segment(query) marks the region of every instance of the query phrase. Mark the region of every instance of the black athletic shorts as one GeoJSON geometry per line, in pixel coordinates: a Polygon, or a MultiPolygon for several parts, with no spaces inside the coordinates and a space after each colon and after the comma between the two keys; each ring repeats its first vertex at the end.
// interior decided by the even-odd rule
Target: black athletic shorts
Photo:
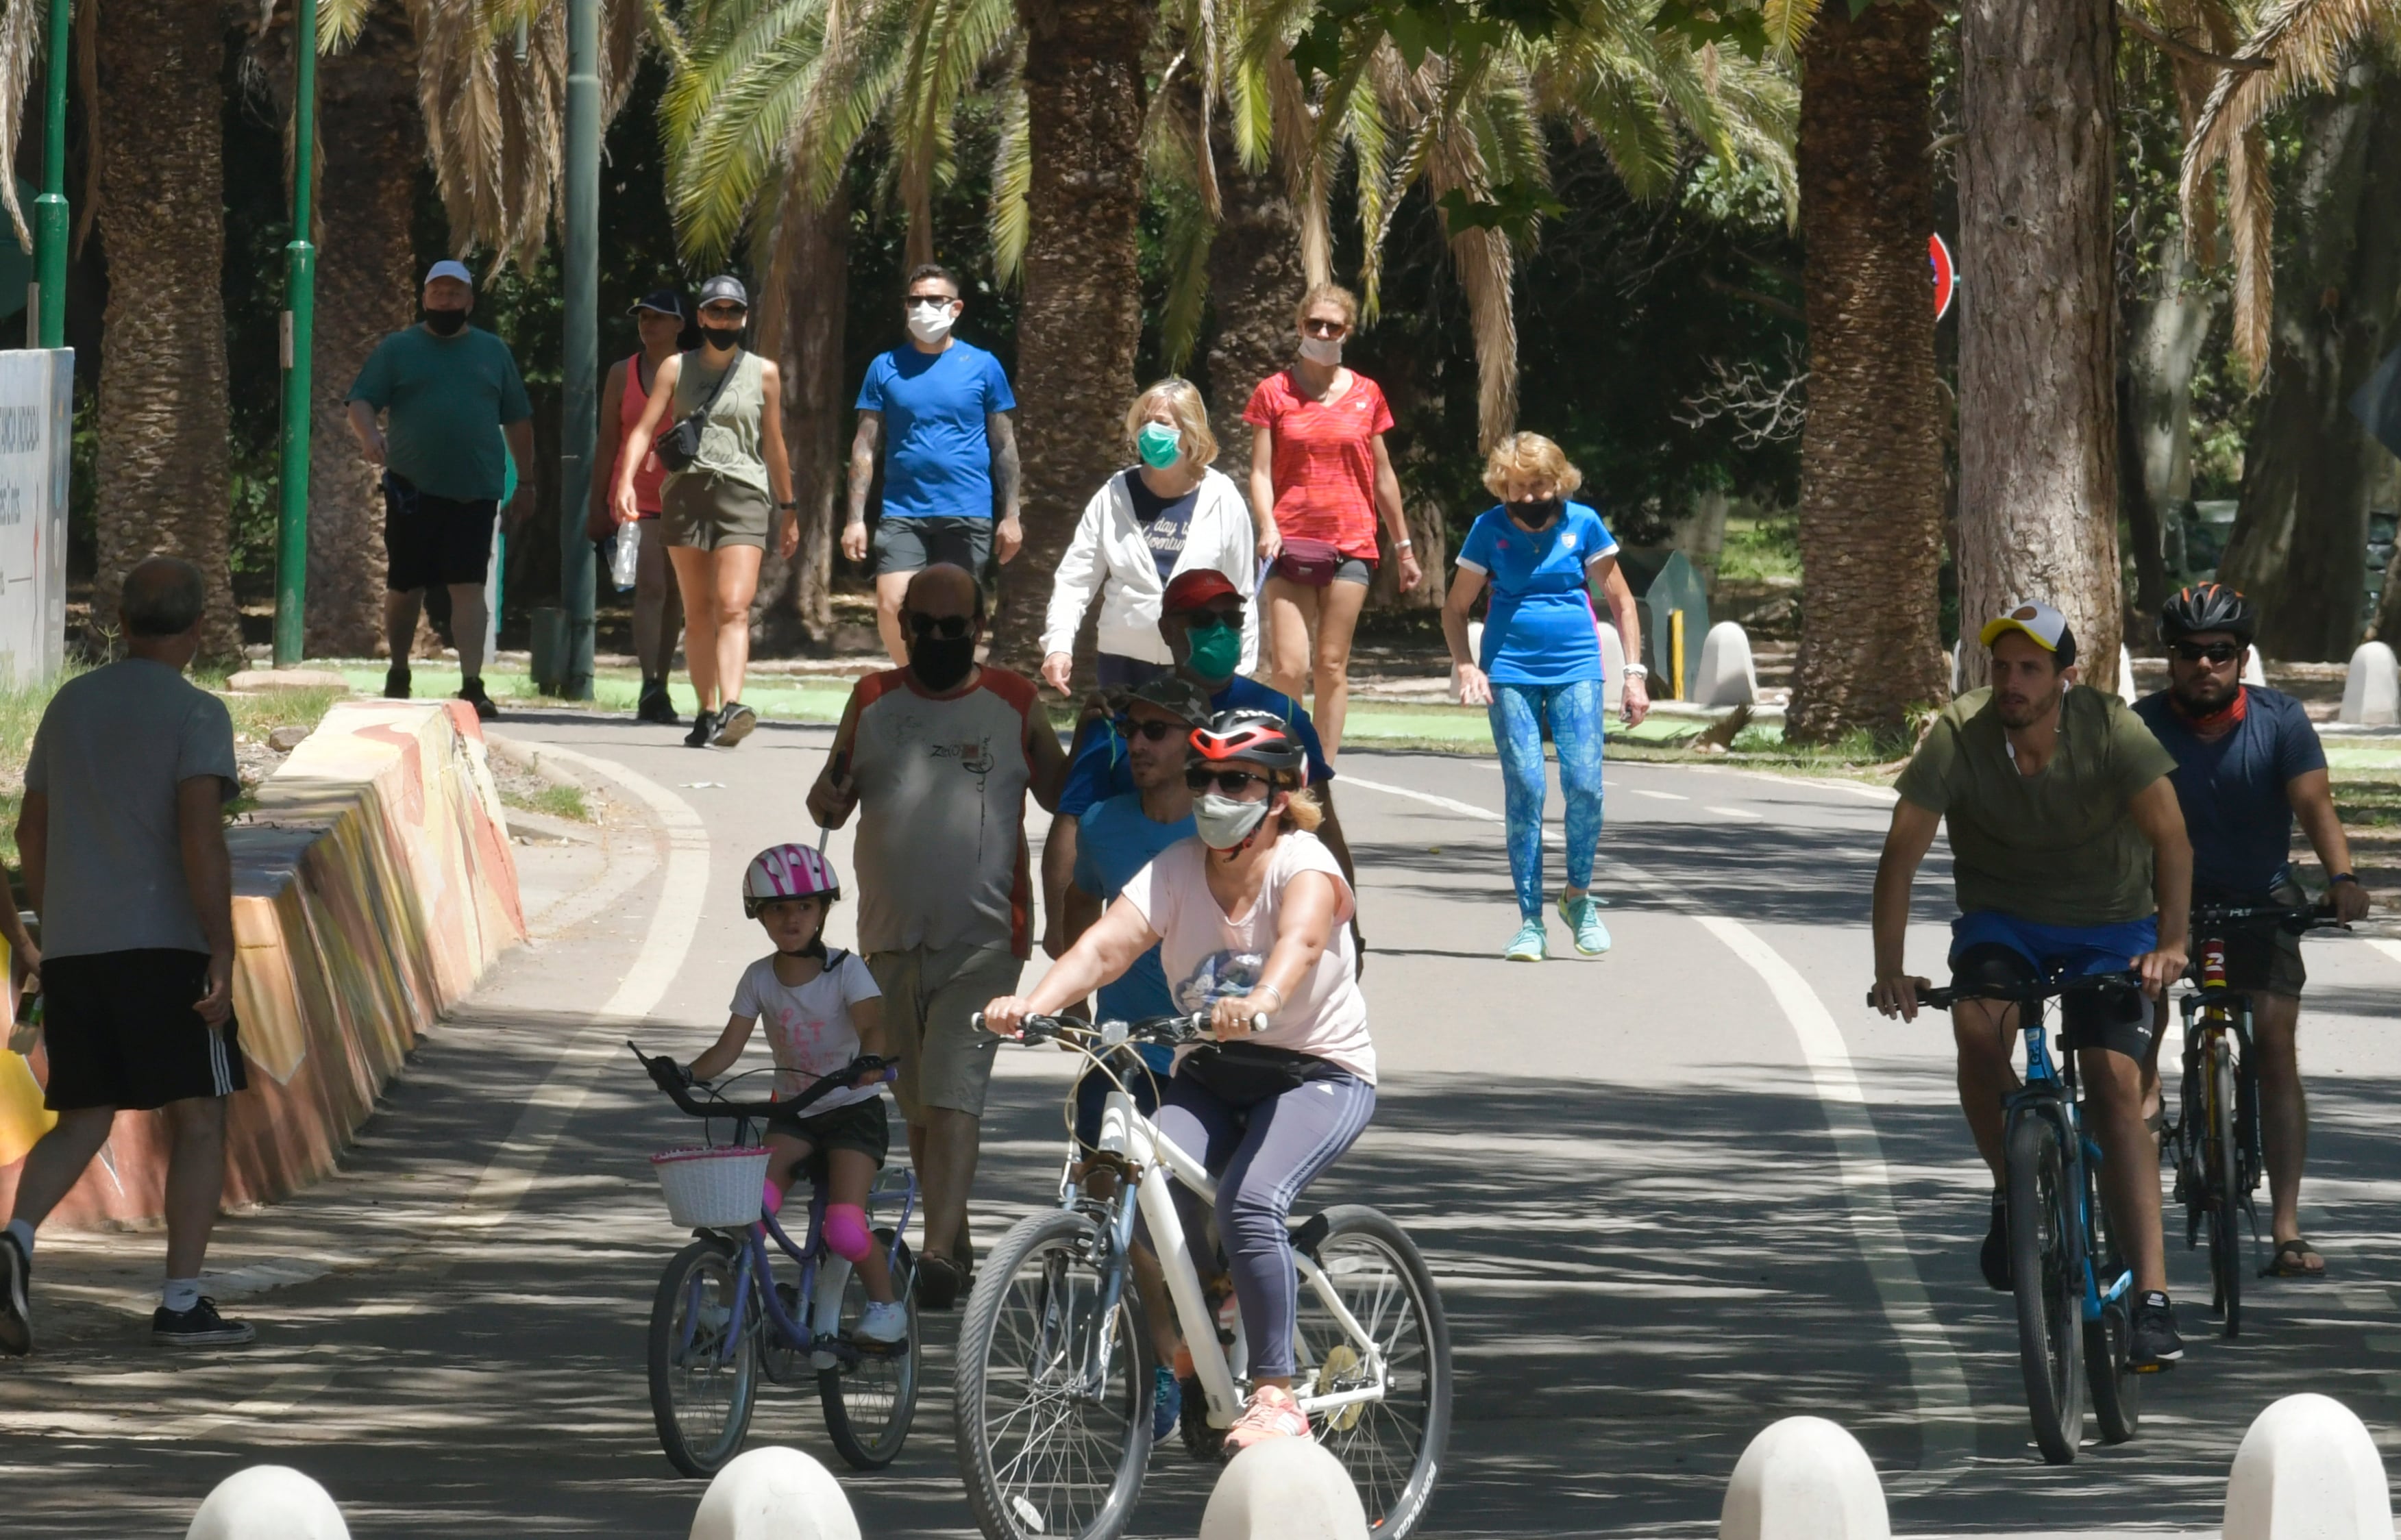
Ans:
{"type": "Polygon", "coordinates": [[[436,586],[484,585],[487,577],[499,503],[496,499],[456,500],[421,491],[405,479],[387,470],[382,482],[386,508],[385,537],[388,558],[387,588],[395,593],[410,593],[436,586]]]}
{"type": "Polygon", "coordinates": [[[872,540],[872,566],[876,575],[912,572],[937,563],[961,566],[981,580],[993,555],[994,519],[955,516],[902,517],[885,516],[879,521],[872,540]]]}
{"type": "Polygon", "coordinates": [[[885,1164],[890,1142],[885,1097],[881,1095],[815,1115],[771,1114],[765,1132],[806,1141],[811,1145],[811,1165],[819,1166],[828,1151],[848,1149],[870,1154],[879,1167],[885,1164]]]}
{"type": "Polygon", "coordinates": [[[153,1110],[177,1100],[227,1096],[247,1086],[236,1024],[230,1017],[221,1029],[207,1028],[193,1007],[207,993],[207,954],[177,949],[137,949],[43,960],[41,973],[46,1001],[44,1042],[49,1066],[45,1105],[54,1112],[94,1108],[153,1110]]]}
{"type": "MultiPolygon", "coordinates": [[[[2096,1047],[2139,1060],[2146,1056],[2154,1030],[2151,1001],[2136,989],[2079,991],[2060,997],[2053,1002],[2058,1029],[2057,1045],[2063,1052],[2096,1047]]],[[[2010,947],[1994,942],[1977,942],[1965,947],[1951,960],[1952,986],[2031,984],[2037,979],[2037,968],[2025,955],[2010,947]]]]}

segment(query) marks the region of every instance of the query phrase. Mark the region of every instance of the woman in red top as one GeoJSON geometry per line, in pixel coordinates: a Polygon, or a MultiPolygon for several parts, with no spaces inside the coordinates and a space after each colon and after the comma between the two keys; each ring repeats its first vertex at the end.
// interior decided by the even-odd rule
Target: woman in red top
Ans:
{"type": "Polygon", "coordinates": [[[647,450],[634,478],[639,531],[620,530],[609,501],[627,439],[640,420],[659,365],[677,354],[684,321],[679,294],[664,288],[646,295],[633,309],[643,350],[612,366],[600,394],[598,437],[593,465],[605,469],[592,475],[586,533],[596,542],[614,535],[640,539],[634,599],[633,642],[643,681],[637,708],[639,719],[671,726],[679,721],[667,690],[667,679],[682,626],[681,606],[659,522],[665,468],[647,450]]]}
{"type": "Polygon", "coordinates": [[[1243,415],[1254,429],[1250,490],[1260,557],[1273,564],[1264,590],[1270,647],[1270,683],[1297,702],[1314,681],[1313,716],[1328,760],[1338,753],[1348,702],[1347,671],[1356,623],[1379,559],[1379,515],[1399,557],[1402,592],[1417,587],[1422,577],[1408,534],[1398,483],[1383,439],[1393,420],[1379,387],[1340,364],[1341,344],[1357,320],[1357,299],[1338,284],[1322,283],[1310,290],[1297,310],[1300,360],[1257,386],[1243,415]]]}

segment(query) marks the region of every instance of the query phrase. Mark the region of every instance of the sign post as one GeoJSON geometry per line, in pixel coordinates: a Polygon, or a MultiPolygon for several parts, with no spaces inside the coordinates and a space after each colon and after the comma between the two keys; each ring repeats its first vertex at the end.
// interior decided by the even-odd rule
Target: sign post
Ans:
{"type": "Polygon", "coordinates": [[[312,402],[313,286],[312,196],[317,37],[317,0],[298,0],[295,34],[295,115],[293,141],[293,232],[285,250],[287,292],[281,336],[283,375],[276,601],[273,634],[273,662],[278,668],[296,665],[303,658],[312,402]]]}

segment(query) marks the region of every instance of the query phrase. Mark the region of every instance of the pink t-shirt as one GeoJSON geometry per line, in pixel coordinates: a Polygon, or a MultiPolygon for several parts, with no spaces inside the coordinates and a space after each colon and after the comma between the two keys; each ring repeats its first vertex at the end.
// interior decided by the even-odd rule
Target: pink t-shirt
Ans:
{"type": "Polygon", "coordinates": [[[1161,937],[1160,957],[1177,1011],[1197,1012],[1221,998],[1242,996],[1255,987],[1276,943],[1283,890],[1300,872],[1323,872],[1333,880],[1339,895],[1334,934],[1314,968],[1274,1017],[1269,1031],[1248,1041],[1320,1056],[1372,1083],[1376,1078],[1376,1056],[1367,1029],[1365,1002],[1357,984],[1356,953],[1348,924],[1356,901],[1334,857],[1314,835],[1294,829],[1278,838],[1259,896],[1242,920],[1229,920],[1207,887],[1203,863],[1207,850],[1196,837],[1170,846],[1128,882],[1120,893],[1161,937]]]}
{"type": "MultiPolygon", "coordinates": [[[[744,972],[731,1003],[731,1014],[761,1020],[776,1067],[776,1098],[794,1097],[857,1057],[862,1046],[849,1009],[858,1002],[880,998],[880,990],[864,961],[853,952],[829,951],[833,964],[802,986],[785,987],[775,975],[774,956],[759,959],[744,972]]],[[[830,1092],[803,1113],[811,1117],[881,1095],[880,1085],[830,1092]]]]}

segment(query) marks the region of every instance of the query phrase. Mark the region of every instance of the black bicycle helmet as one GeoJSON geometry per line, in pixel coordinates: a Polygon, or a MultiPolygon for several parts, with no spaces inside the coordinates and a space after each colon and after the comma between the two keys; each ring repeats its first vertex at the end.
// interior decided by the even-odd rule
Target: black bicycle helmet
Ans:
{"type": "Polygon", "coordinates": [[[1249,763],[1290,776],[1295,784],[1305,775],[1306,753],[1283,718],[1270,712],[1237,709],[1222,712],[1191,734],[1190,744],[1202,761],[1216,764],[1249,763]]]}
{"type": "Polygon", "coordinates": [[[2249,646],[2256,633],[2257,616],[2243,593],[2222,583],[2212,581],[2184,587],[2163,606],[2161,615],[2161,637],[2171,641],[2200,633],[2230,633],[2242,645],[2249,646]]]}

